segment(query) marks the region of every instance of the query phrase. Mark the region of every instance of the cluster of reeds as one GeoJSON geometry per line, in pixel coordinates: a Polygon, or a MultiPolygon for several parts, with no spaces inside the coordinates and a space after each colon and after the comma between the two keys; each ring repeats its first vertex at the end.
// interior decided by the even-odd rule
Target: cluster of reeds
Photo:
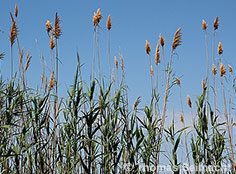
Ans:
{"type": "MultiPolygon", "coordinates": [[[[198,169],[200,165],[214,165],[220,167],[224,164],[232,164],[231,169],[223,173],[235,173],[234,150],[232,128],[233,124],[229,117],[231,109],[227,109],[227,102],[224,78],[227,74],[221,58],[223,52],[222,43],[218,45],[219,63],[215,63],[213,54],[213,66],[212,70],[214,81],[213,90],[214,110],[211,106],[209,82],[210,75],[207,69],[206,82],[204,78],[202,85],[203,91],[201,95],[197,97],[196,106],[196,113],[189,95],[185,104],[189,106],[193,122],[193,130],[186,126],[186,113],[184,113],[181,90],[182,84],[179,77],[174,76],[173,70],[173,56],[177,48],[181,44],[182,38],[181,27],[176,31],[172,44],[169,62],[166,68],[166,61],[164,57],[164,50],[165,40],[161,34],[156,47],[155,58],[152,59],[150,44],[146,41],[145,50],[149,57],[149,63],[152,93],[149,105],[140,106],[141,96],[137,97],[132,106],[129,103],[127,85],[125,79],[124,57],[120,52],[120,67],[116,55],[114,64],[111,63],[110,52],[111,15],[107,19],[108,41],[109,83],[101,82],[98,36],[98,26],[103,16],[99,8],[93,17],[94,31],[93,77],[88,87],[84,81],[81,69],[79,54],[77,53],[78,65],[76,71],[73,85],[68,89],[65,99],[58,97],[58,91],[58,40],[61,34],[60,18],[56,12],[55,27],[48,21],[46,25],[46,30],[50,39],[51,65],[51,76],[47,79],[45,71],[46,61],[40,53],[43,72],[40,88],[35,90],[28,86],[25,72],[29,67],[31,58],[30,49],[26,55],[26,63],[23,62],[24,48],[20,49],[16,24],[18,9],[16,4],[14,17],[11,13],[12,25],[10,33],[11,53],[11,79],[7,81],[0,80],[0,173],[84,173],[88,174],[103,173],[126,173],[131,174],[135,173],[154,174],[159,173],[158,167],[161,163],[160,152],[167,158],[174,174],[184,173],[220,173],[216,171],[212,172],[191,171],[189,166],[193,165],[198,169]],[[167,103],[171,89],[174,85],[178,85],[180,100],[180,120],[183,127],[175,131],[177,120],[174,113],[172,123],[167,127],[166,118],[171,116],[167,114],[167,103]],[[217,67],[220,74],[224,107],[224,117],[219,120],[221,116],[216,104],[216,83],[217,67]],[[165,80],[164,95],[162,99],[159,94],[158,79],[159,67],[164,67],[165,80]],[[18,43],[19,70],[13,71],[13,45],[16,39],[18,43]],[[95,50],[96,40],[97,38],[98,81],[95,77],[95,50]],[[185,152],[185,160],[181,159],[180,149],[185,152]],[[186,162],[188,163],[184,170],[180,167],[186,162]],[[164,145],[168,145],[167,151],[163,150],[164,145]],[[140,168],[140,163],[145,165],[145,168],[140,168]],[[156,69],[152,65],[153,60],[155,61],[156,69]],[[56,46],[56,54],[54,59],[54,50],[56,46]],[[121,79],[118,78],[121,70],[121,79]],[[163,99],[163,105],[159,104],[163,99]],[[163,109],[159,109],[161,105],[163,109]]],[[[229,94],[232,108],[236,93],[232,67],[228,65],[232,83],[234,95],[229,94]]],[[[218,28],[218,17],[213,24],[213,44],[215,37],[215,32],[218,28]]],[[[202,27],[205,32],[207,46],[207,25],[204,20],[202,27]]],[[[209,61],[207,52],[207,68],[209,69],[209,61]]],[[[6,56],[1,53],[0,58],[6,56]]]]}

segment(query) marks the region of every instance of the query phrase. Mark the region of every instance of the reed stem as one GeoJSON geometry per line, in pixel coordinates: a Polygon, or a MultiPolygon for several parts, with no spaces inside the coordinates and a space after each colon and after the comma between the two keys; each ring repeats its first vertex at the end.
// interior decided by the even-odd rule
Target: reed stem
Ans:
{"type": "Polygon", "coordinates": [[[98,66],[99,78],[99,82],[101,85],[101,78],[100,65],[99,52],[99,45],[98,32],[98,26],[97,29],[97,52],[98,62],[98,66]]]}
{"type": "MultiPolygon", "coordinates": [[[[209,62],[208,51],[207,36],[207,32],[205,29],[205,38],[206,50],[207,64],[207,102],[209,102],[209,62]]],[[[208,115],[209,112],[209,108],[207,104],[207,118],[209,121],[209,113],[208,115]]]]}
{"type": "MultiPolygon", "coordinates": [[[[213,90],[214,94],[214,115],[216,116],[217,101],[216,94],[216,83],[215,74],[213,74],[213,86],[214,92],[213,90]]],[[[215,30],[214,28],[213,35],[213,65],[215,65],[214,49],[215,41],[215,30]]]]}
{"type": "Polygon", "coordinates": [[[93,64],[92,77],[92,81],[94,78],[94,73],[95,59],[95,49],[96,35],[96,27],[95,25],[94,32],[94,36],[93,49],[93,64]]]}
{"type": "MultiPolygon", "coordinates": [[[[232,142],[231,136],[229,123],[227,111],[226,101],[224,87],[223,76],[221,76],[221,81],[222,89],[224,104],[224,114],[225,116],[227,129],[229,141],[231,154],[231,161],[234,161],[234,156],[232,142]]],[[[234,171],[233,165],[234,166],[233,164],[232,164],[232,174],[234,171]]]]}
{"type": "MultiPolygon", "coordinates": [[[[168,70],[168,74],[166,84],[164,96],[164,105],[162,118],[161,122],[160,133],[160,137],[159,141],[162,141],[162,139],[164,127],[166,112],[167,101],[169,88],[169,80],[171,72],[172,59],[173,53],[174,50],[172,49],[170,58],[170,62],[168,70]]],[[[159,165],[160,155],[160,153],[161,143],[158,147],[158,152],[157,165],[159,165]]],[[[159,173],[159,171],[156,172],[159,173]]]]}
{"type": "Polygon", "coordinates": [[[108,30],[108,50],[109,64],[109,84],[111,84],[111,64],[110,51],[110,30],[108,30]]]}

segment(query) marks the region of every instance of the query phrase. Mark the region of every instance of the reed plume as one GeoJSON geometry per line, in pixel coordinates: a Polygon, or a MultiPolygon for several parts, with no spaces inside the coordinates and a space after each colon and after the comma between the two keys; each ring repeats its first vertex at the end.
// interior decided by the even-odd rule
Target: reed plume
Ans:
{"type": "MultiPolygon", "coordinates": [[[[180,121],[184,124],[184,118],[182,112],[180,115],[180,121]]],[[[185,127],[186,126],[184,126],[184,127],[185,127]]]]}
{"type": "Polygon", "coordinates": [[[53,27],[52,29],[52,22],[51,24],[49,20],[47,20],[46,25],[46,30],[49,35],[50,31],[52,31],[53,27]]]}
{"type": "Polygon", "coordinates": [[[176,83],[179,87],[180,86],[180,82],[179,78],[175,77],[176,81],[176,83]]]}
{"type": "Polygon", "coordinates": [[[160,64],[160,51],[159,46],[160,48],[159,44],[160,45],[159,41],[156,48],[155,62],[155,63],[157,66],[159,62],[160,64]]]}
{"type": "Polygon", "coordinates": [[[54,40],[53,36],[51,34],[50,41],[50,48],[52,51],[55,47],[56,46],[54,40]]]}
{"type": "Polygon", "coordinates": [[[219,42],[218,47],[218,53],[220,56],[223,52],[223,50],[221,42],[219,42]]]}
{"type": "Polygon", "coordinates": [[[17,19],[18,13],[18,7],[16,3],[15,8],[14,14],[17,19]]]}
{"type": "Polygon", "coordinates": [[[118,57],[114,56],[115,60],[115,65],[118,70],[118,63],[117,58],[118,57]]]}
{"type": "Polygon", "coordinates": [[[94,13],[93,20],[93,22],[94,26],[98,26],[99,23],[103,16],[101,14],[101,10],[99,9],[101,8],[97,9],[97,13],[94,13]]]}
{"type": "Polygon", "coordinates": [[[56,13],[54,26],[54,30],[53,33],[56,39],[59,39],[62,34],[61,25],[61,21],[60,16],[59,18],[57,11],[56,13]]]}
{"type": "Polygon", "coordinates": [[[232,68],[228,63],[229,72],[232,74],[233,72],[232,68]]]}
{"type": "Polygon", "coordinates": [[[213,25],[214,26],[214,30],[217,30],[219,25],[219,17],[216,17],[216,18],[213,25]]]}
{"type": "Polygon", "coordinates": [[[141,96],[139,96],[136,100],[133,106],[133,108],[135,111],[137,107],[141,101],[141,96]]]}
{"type": "Polygon", "coordinates": [[[205,79],[203,79],[202,82],[202,88],[204,91],[206,87],[205,83],[205,79]]]}
{"type": "Polygon", "coordinates": [[[209,24],[205,24],[207,23],[203,20],[202,21],[202,29],[205,30],[207,29],[208,25],[209,24]]]}
{"type": "Polygon", "coordinates": [[[189,94],[187,97],[187,103],[190,108],[192,108],[192,104],[189,94]]]}
{"type": "Polygon", "coordinates": [[[22,48],[19,60],[20,60],[20,64],[22,64],[23,57],[24,53],[24,48],[22,48]]]}
{"type": "Polygon", "coordinates": [[[30,56],[30,49],[27,54],[26,59],[27,60],[25,66],[24,71],[26,71],[28,69],[30,61],[31,61],[32,56],[30,56]]]}
{"type": "Polygon", "coordinates": [[[164,54],[164,50],[165,40],[161,34],[160,34],[159,38],[160,36],[160,43],[162,47],[162,51],[163,63],[165,75],[165,81],[166,79],[166,75],[167,77],[166,72],[167,74],[166,67],[164,54]]]}
{"type": "Polygon", "coordinates": [[[54,69],[51,74],[51,75],[48,86],[49,91],[53,88],[55,83],[54,78],[54,69]]]}
{"type": "Polygon", "coordinates": [[[158,92],[158,65],[160,62],[160,47],[159,49],[160,45],[160,41],[159,40],[156,48],[155,63],[157,68],[156,83],[156,89],[158,92]]]}
{"type": "Polygon", "coordinates": [[[162,47],[164,47],[165,41],[165,40],[161,34],[160,35],[160,43],[162,47]]]}
{"type": "MultiPolygon", "coordinates": [[[[144,42],[146,42],[145,47],[146,52],[149,56],[149,66],[151,69],[151,54],[150,56],[151,49],[149,44],[147,40],[144,42]]],[[[151,83],[152,95],[153,93],[153,85],[152,74],[151,76],[151,83]]]]}
{"type": "Polygon", "coordinates": [[[212,72],[214,76],[217,74],[217,70],[214,64],[213,63],[212,72]]]}
{"type": "Polygon", "coordinates": [[[181,42],[182,34],[180,31],[181,31],[181,27],[176,31],[172,45],[172,50],[174,51],[179,45],[180,47],[182,40],[181,42]]]}
{"type": "Polygon", "coordinates": [[[220,75],[221,77],[225,75],[226,71],[224,66],[221,62],[220,65],[220,75]]]}
{"type": "Polygon", "coordinates": [[[11,47],[13,45],[17,37],[18,31],[17,24],[16,26],[16,22],[15,19],[12,23],[12,28],[11,26],[10,34],[9,38],[11,43],[11,47]]]}
{"type": "Polygon", "coordinates": [[[12,48],[15,41],[17,37],[18,31],[17,27],[16,22],[13,18],[12,14],[10,12],[10,14],[12,21],[12,25],[10,31],[10,36],[9,36],[11,47],[11,80],[13,77],[13,48],[12,48]]]}
{"type": "Polygon", "coordinates": [[[150,72],[153,77],[154,74],[152,65],[151,64],[150,71],[150,72]]]}
{"type": "Polygon", "coordinates": [[[121,62],[121,64],[120,64],[122,72],[124,72],[124,61],[123,56],[124,55],[120,54],[121,62]]]}
{"type": "Polygon", "coordinates": [[[108,16],[107,25],[107,29],[110,30],[112,26],[111,23],[111,15],[108,16]]]}
{"type": "Polygon", "coordinates": [[[144,42],[146,42],[145,49],[147,54],[150,55],[150,50],[151,52],[150,46],[147,40],[144,42]]]}

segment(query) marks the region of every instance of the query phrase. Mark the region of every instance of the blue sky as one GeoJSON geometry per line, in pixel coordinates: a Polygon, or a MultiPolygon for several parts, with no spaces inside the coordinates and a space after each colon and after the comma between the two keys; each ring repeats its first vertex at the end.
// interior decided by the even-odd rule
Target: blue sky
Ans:
{"type": "MultiPolygon", "coordinates": [[[[28,82],[32,84],[32,87],[36,88],[40,81],[40,76],[42,72],[36,40],[38,41],[41,52],[50,68],[50,60],[49,39],[45,29],[45,24],[47,20],[54,21],[55,14],[57,11],[62,21],[61,25],[63,34],[59,42],[59,56],[63,64],[58,68],[60,69],[59,76],[60,94],[65,95],[66,89],[72,83],[77,63],[76,58],[76,50],[78,49],[81,59],[81,61],[84,65],[82,69],[83,77],[87,83],[91,76],[93,45],[93,27],[92,18],[95,11],[100,7],[103,18],[100,23],[99,32],[99,38],[100,54],[102,74],[108,81],[108,66],[107,37],[106,20],[110,13],[112,18],[111,41],[111,55],[112,65],[114,68],[114,56],[119,57],[120,50],[124,56],[126,76],[126,80],[129,87],[129,95],[130,103],[133,103],[137,96],[141,95],[143,104],[148,104],[150,97],[150,82],[148,57],[145,52],[145,40],[148,40],[151,46],[152,63],[154,67],[155,49],[160,32],[166,40],[165,45],[165,54],[166,62],[168,62],[170,54],[171,46],[175,31],[182,26],[183,40],[182,45],[176,49],[177,56],[173,57],[173,66],[176,76],[181,77],[183,103],[185,110],[187,110],[186,99],[187,93],[193,98],[201,93],[201,86],[202,78],[206,78],[206,54],[204,33],[201,27],[203,18],[209,25],[208,30],[208,42],[210,65],[212,61],[212,40],[213,22],[218,15],[219,17],[219,28],[216,33],[216,39],[215,46],[221,41],[224,49],[223,58],[223,63],[229,64],[235,69],[235,57],[234,52],[236,48],[235,40],[236,16],[235,10],[236,2],[232,0],[222,1],[218,0],[210,1],[201,0],[197,1],[183,0],[176,1],[166,0],[131,1],[119,0],[99,0],[79,1],[71,0],[70,2],[50,0],[33,1],[27,0],[22,1],[12,0],[13,1],[3,0],[0,15],[0,29],[4,32],[0,34],[0,52],[5,52],[6,56],[1,63],[1,71],[4,79],[9,78],[10,70],[10,52],[9,31],[11,26],[11,22],[9,12],[14,12],[15,3],[18,4],[19,12],[18,21],[20,46],[25,48],[25,52],[31,49],[32,60],[27,75],[28,82]]],[[[179,112],[179,92],[176,85],[171,92],[169,112],[179,112]]],[[[161,62],[159,70],[159,83],[160,95],[162,96],[164,92],[163,86],[164,84],[163,61],[161,56],[161,62]]],[[[15,68],[18,61],[15,54],[15,68]]],[[[14,54],[18,50],[15,44],[14,49],[14,54]]],[[[50,71],[47,71],[47,76],[50,77],[50,71]]],[[[220,85],[217,92],[221,93],[220,85]]],[[[217,61],[218,56],[215,51],[217,61]]],[[[163,103],[162,97],[160,102],[163,103]]]]}

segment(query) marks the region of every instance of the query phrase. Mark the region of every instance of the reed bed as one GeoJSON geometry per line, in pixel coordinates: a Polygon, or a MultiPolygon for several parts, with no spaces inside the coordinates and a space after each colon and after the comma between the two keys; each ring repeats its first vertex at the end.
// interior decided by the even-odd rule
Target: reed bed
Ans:
{"type": "MultiPolygon", "coordinates": [[[[235,81],[232,67],[228,64],[232,85],[228,95],[225,86],[226,69],[221,60],[223,51],[222,44],[218,44],[218,53],[220,57],[220,62],[215,61],[213,45],[213,60],[212,64],[214,108],[212,109],[210,101],[211,94],[208,89],[210,85],[209,65],[206,29],[207,25],[203,19],[202,28],[205,32],[207,56],[207,74],[202,84],[202,92],[196,99],[195,106],[188,95],[186,104],[182,102],[182,83],[179,78],[175,76],[173,59],[178,47],[182,44],[181,26],[175,33],[171,47],[171,52],[167,68],[164,53],[165,40],[161,34],[156,47],[155,57],[151,57],[151,45],[146,40],[145,50],[148,55],[151,81],[151,93],[149,105],[141,106],[141,95],[132,103],[128,98],[128,87],[125,77],[125,59],[120,52],[120,67],[116,55],[114,58],[116,63],[111,63],[110,43],[111,15],[107,19],[108,43],[109,78],[107,83],[101,80],[103,75],[100,71],[99,46],[98,31],[102,16],[100,8],[93,16],[94,34],[94,43],[92,65],[92,79],[88,85],[84,82],[79,55],[77,51],[78,64],[74,77],[74,81],[71,87],[67,89],[65,97],[59,97],[58,92],[59,70],[58,65],[60,61],[58,51],[58,40],[62,36],[61,20],[57,12],[55,17],[54,28],[49,20],[46,24],[46,31],[49,37],[49,44],[51,59],[50,77],[46,77],[45,58],[40,54],[42,69],[40,89],[32,89],[27,83],[27,70],[31,68],[30,61],[34,55],[30,55],[30,49],[25,56],[24,48],[20,49],[17,28],[18,7],[16,4],[14,16],[10,13],[12,24],[9,38],[10,44],[10,54],[11,68],[10,80],[0,80],[0,173],[6,174],[11,173],[21,174],[26,173],[82,173],[86,174],[109,173],[116,174],[121,173],[134,174],[138,173],[151,174],[159,173],[159,165],[162,164],[160,154],[164,155],[173,174],[186,173],[215,173],[235,173],[235,146],[232,140],[232,127],[236,126],[229,118],[231,108],[227,108],[227,95],[231,96],[232,106],[235,110],[235,81]],[[171,124],[167,125],[166,118],[170,116],[167,111],[171,90],[176,84],[179,88],[180,106],[180,117],[173,117],[171,124]],[[224,108],[224,118],[220,113],[216,103],[216,79],[221,80],[224,108]],[[189,106],[192,118],[192,129],[186,126],[183,105],[189,106]],[[232,164],[228,171],[211,170],[206,167],[204,172],[199,169],[201,165],[222,167],[226,164],[232,164]],[[17,39],[19,68],[14,67],[13,45],[17,39]],[[164,67],[165,81],[164,89],[158,84],[159,68],[164,67]],[[95,46],[97,50],[97,56],[98,76],[95,71],[95,46]],[[180,154],[181,148],[185,153],[185,158],[181,161],[180,154]],[[177,121],[182,123],[181,128],[176,130],[177,121]],[[163,99],[159,94],[160,90],[164,90],[163,99]],[[167,151],[163,150],[163,144],[168,146],[167,151]],[[121,77],[119,80],[119,72],[121,72],[121,77]],[[163,106],[162,110],[157,106],[163,106]],[[152,64],[154,60],[156,67],[152,64]],[[184,140],[184,144],[180,143],[184,140]],[[160,45],[162,49],[161,54],[160,45]]],[[[213,23],[213,44],[215,39],[215,32],[218,28],[219,17],[213,23]]],[[[7,57],[4,53],[0,53],[0,61],[5,61],[7,57]]]]}

